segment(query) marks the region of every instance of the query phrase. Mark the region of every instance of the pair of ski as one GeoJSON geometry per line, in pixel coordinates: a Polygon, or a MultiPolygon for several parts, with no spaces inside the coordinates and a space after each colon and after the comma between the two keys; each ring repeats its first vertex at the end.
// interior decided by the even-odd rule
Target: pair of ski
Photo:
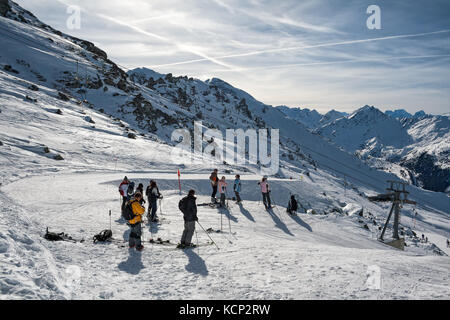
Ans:
{"type": "Polygon", "coordinates": [[[209,246],[215,244],[212,242],[208,242],[204,244],[194,245],[193,246],[179,247],[179,245],[180,244],[176,245],[169,240],[163,240],[160,238],[156,239],[150,239],[149,242],[154,245],[168,246],[173,248],[175,246],[174,250],[175,249],[191,249],[199,247],[209,246]]]}
{"type": "MultiPolygon", "coordinates": [[[[216,233],[229,234],[229,232],[228,231],[224,231],[219,229],[208,228],[206,231],[206,232],[211,234],[212,233],[216,233]]],[[[233,232],[230,234],[235,235],[236,235],[236,232],[233,232]]]]}
{"type": "Polygon", "coordinates": [[[225,209],[229,209],[228,206],[224,205],[226,206],[220,206],[220,203],[204,203],[196,205],[199,207],[209,207],[215,209],[217,208],[222,209],[220,208],[225,209]]]}
{"type": "Polygon", "coordinates": [[[171,222],[167,221],[166,220],[165,218],[159,218],[154,221],[148,220],[147,220],[146,224],[147,226],[154,225],[159,225],[163,224],[163,220],[164,222],[164,224],[169,223],[171,222]]]}

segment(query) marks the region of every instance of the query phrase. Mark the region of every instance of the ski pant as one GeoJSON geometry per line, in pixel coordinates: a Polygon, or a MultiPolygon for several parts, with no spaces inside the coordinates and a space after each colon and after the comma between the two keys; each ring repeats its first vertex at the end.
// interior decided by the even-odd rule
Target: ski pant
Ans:
{"type": "Polygon", "coordinates": [[[183,234],[182,235],[181,240],[181,244],[184,244],[188,245],[191,243],[192,239],[195,229],[195,221],[185,221],[183,234]]]}
{"type": "Polygon", "coordinates": [[[226,195],[223,193],[221,193],[220,196],[220,206],[225,207],[225,205],[226,195]]]}
{"type": "Polygon", "coordinates": [[[262,193],[263,201],[264,205],[267,207],[271,207],[271,205],[270,194],[268,193],[262,193]]]}
{"type": "Polygon", "coordinates": [[[217,186],[212,186],[213,190],[211,196],[213,198],[215,198],[217,193],[218,186],[216,185],[217,186]]]}
{"type": "Polygon", "coordinates": [[[151,203],[150,198],[148,198],[148,216],[150,217],[152,206],[152,201],[151,203]]]}
{"type": "Polygon", "coordinates": [[[241,200],[239,192],[235,191],[236,200],[237,202],[241,202],[243,200],[241,200]]]}
{"type": "Polygon", "coordinates": [[[122,211],[124,210],[127,199],[127,197],[126,196],[122,196],[122,209],[121,207],[122,211]]]}
{"type": "Polygon", "coordinates": [[[141,222],[139,222],[131,226],[131,230],[129,238],[129,246],[135,246],[137,247],[141,246],[141,239],[142,229],[141,222]]]}
{"type": "Polygon", "coordinates": [[[151,220],[154,220],[156,216],[157,208],[158,208],[157,205],[157,201],[151,202],[151,206],[150,204],[152,211],[151,209],[151,214],[150,216],[151,220]]]}

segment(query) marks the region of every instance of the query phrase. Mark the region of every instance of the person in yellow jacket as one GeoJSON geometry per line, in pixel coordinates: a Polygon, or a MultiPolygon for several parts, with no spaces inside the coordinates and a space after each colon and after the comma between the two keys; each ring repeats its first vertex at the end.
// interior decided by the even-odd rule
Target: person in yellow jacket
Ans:
{"type": "Polygon", "coordinates": [[[145,212],[145,207],[141,206],[142,194],[138,191],[130,201],[132,210],[135,217],[128,221],[131,228],[129,239],[129,248],[136,248],[136,250],[140,251],[144,248],[141,242],[142,226],[142,216],[145,212]]]}

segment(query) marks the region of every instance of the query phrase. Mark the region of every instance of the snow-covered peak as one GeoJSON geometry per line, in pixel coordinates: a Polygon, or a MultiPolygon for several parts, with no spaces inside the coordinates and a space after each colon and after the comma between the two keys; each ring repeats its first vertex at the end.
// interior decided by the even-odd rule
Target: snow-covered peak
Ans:
{"type": "Polygon", "coordinates": [[[414,115],[410,113],[403,109],[398,109],[393,111],[389,110],[385,111],[385,114],[393,118],[398,119],[402,119],[421,118],[427,116],[427,114],[422,110],[419,111],[414,114],[414,115]]]}
{"type": "Polygon", "coordinates": [[[398,109],[393,111],[389,110],[385,111],[385,114],[393,118],[399,119],[400,118],[411,118],[414,116],[406,111],[407,110],[402,109],[398,109]]]}
{"type": "Polygon", "coordinates": [[[321,126],[322,125],[325,125],[336,120],[346,116],[348,115],[347,113],[334,110],[335,109],[332,109],[324,115],[320,121],[321,126]]]}
{"type": "Polygon", "coordinates": [[[144,67],[142,68],[138,68],[131,70],[127,72],[129,76],[133,79],[133,77],[141,77],[149,79],[152,78],[155,80],[166,77],[165,76],[165,74],[162,74],[150,69],[144,67]]]}
{"type": "Polygon", "coordinates": [[[380,119],[387,119],[387,116],[377,108],[373,106],[365,105],[365,106],[358,109],[351,114],[348,118],[351,119],[353,118],[358,119],[365,119],[369,120],[380,119]]]}
{"type": "Polygon", "coordinates": [[[366,105],[360,108],[347,117],[343,117],[321,127],[317,132],[322,135],[328,137],[349,151],[354,152],[358,150],[367,143],[373,144],[375,140],[379,144],[400,148],[409,143],[411,139],[399,121],[392,119],[375,107],[366,105]]]}
{"type": "Polygon", "coordinates": [[[277,108],[287,116],[293,119],[311,129],[316,128],[320,122],[323,116],[315,110],[311,110],[307,108],[302,109],[300,108],[292,108],[285,106],[278,106],[277,108]]]}

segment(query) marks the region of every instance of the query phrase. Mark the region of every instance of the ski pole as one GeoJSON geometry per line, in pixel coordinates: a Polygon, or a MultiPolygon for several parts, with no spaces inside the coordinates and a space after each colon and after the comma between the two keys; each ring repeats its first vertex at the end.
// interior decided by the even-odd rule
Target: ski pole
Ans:
{"type": "Polygon", "coordinates": [[[112,230],[111,221],[111,210],[109,210],[109,218],[110,226],[110,230],[112,230]]]}
{"type": "Polygon", "coordinates": [[[197,243],[197,247],[199,252],[199,247],[198,234],[196,230],[195,231],[197,243]]]}
{"type": "Polygon", "coordinates": [[[224,212],[220,211],[221,219],[221,233],[223,230],[222,231],[223,224],[223,213],[224,212]]]}
{"type": "Polygon", "coordinates": [[[230,212],[228,200],[228,191],[229,190],[225,189],[226,190],[227,204],[228,216],[227,214],[229,225],[230,236],[232,234],[231,227],[230,216],[230,212]]]}
{"type": "Polygon", "coordinates": [[[196,221],[203,230],[207,235],[209,238],[214,244],[217,248],[219,251],[220,249],[216,243],[211,237],[208,233],[199,222],[200,221],[196,221]]]}

